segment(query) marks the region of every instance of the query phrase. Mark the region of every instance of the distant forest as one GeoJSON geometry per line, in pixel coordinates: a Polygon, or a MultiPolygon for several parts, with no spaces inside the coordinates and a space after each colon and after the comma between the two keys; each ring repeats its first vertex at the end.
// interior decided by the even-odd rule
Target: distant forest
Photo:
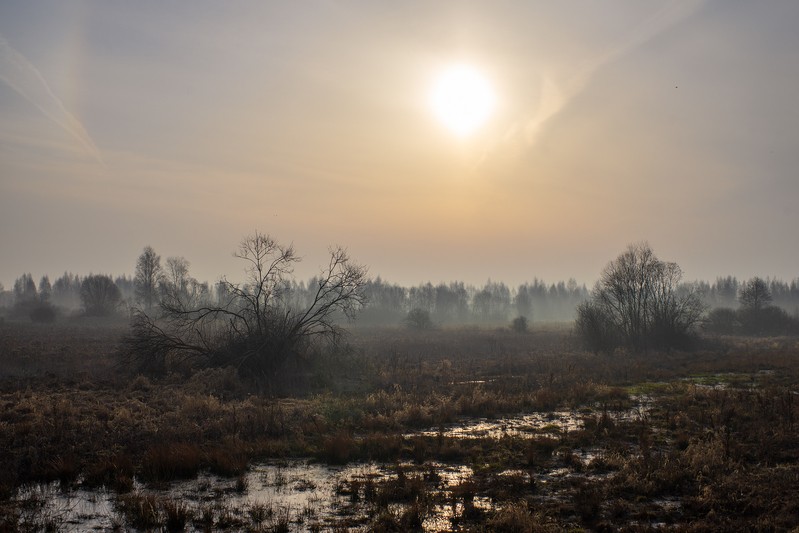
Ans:
{"type": "MultiPolygon", "coordinates": [[[[528,322],[573,321],[578,305],[590,297],[590,289],[572,279],[551,284],[537,278],[516,287],[489,280],[482,287],[456,282],[434,284],[429,283],[406,287],[377,278],[365,282],[366,304],[355,319],[356,326],[401,325],[412,311],[420,310],[428,316],[434,326],[470,324],[504,326],[516,317],[525,317],[528,322]]],[[[159,295],[177,287],[194,299],[220,302],[224,297],[224,285],[197,281],[188,275],[188,262],[182,258],[168,258],[153,298],[144,299],[135,276],[76,275],[68,272],[51,282],[49,276],[43,276],[37,283],[30,274],[22,274],[11,289],[6,291],[0,283],[0,307],[5,316],[49,320],[56,316],[88,311],[92,314],[103,314],[107,311],[125,312],[131,308],[156,305],[159,295]]],[[[702,281],[682,285],[686,290],[690,287],[697,291],[708,308],[738,308],[740,291],[744,283],[731,276],[717,278],[713,283],[702,281]]],[[[799,277],[789,283],[776,279],[765,279],[772,303],[799,319],[799,277]]],[[[316,286],[315,277],[305,282],[287,281],[283,289],[290,295],[289,300],[302,304],[312,297],[310,288],[316,286]]]]}

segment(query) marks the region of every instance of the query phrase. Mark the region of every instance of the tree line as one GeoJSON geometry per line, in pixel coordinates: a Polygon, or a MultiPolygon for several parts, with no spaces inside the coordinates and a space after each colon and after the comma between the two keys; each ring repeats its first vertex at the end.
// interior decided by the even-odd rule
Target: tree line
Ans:
{"type": "Polygon", "coordinates": [[[137,258],[133,277],[91,274],[82,278],[67,272],[52,284],[46,275],[36,284],[30,273],[18,277],[10,294],[12,298],[11,313],[42,322],[53,321],[62,308],[79,304],[82,314],[101,316],[124,312],[130,321],[130,329],[123,342],[123,357],[136,371],[162,374],[179,369],[189,371],[212,367],[232,367],[261,386],[269,387],[278,382],[287,365],[301,365],[321,353],[334,353],[346,322],[358,319],[360,324],[402,324],[413,329],[427,329],[446,324],[477,323],[505,326],[516,332],[525,332],[532,317],[574,321],[576,333],[589,351],[613,353],[620,349],[638,351],[691,348],[702,330],[718,334],[799,335],[799,318],[773,303],[799,301],[797,286],[755,277],[740,284],[732,277],[720,278],[713,284],[685,283],[677,263],[660,260],[646,242],[631,245],[604,268],[591,291],[573,281],[548,285],[538,280],[513,288],[490,280],[480,288],[458,282],[421,285],[409,288],[367,277],[366,268],[352,261],[343,248],[330,248],[329,262],[308,282],[296,281],[293,268],[301,260],[292,247],[282,245],[269,236],[258,232],[243,239],[234,255],[243,262],[244,282],[233,282],[224,277],[212,286],[190,276],[190,263],[183,257],[168,257],[165,261],[148,245],[137,258]],[[717,306],[735,303],[737,307],[717,306]]]}
{"type": "Polygon", "coordinates": [[[164,297],[176,290],[187,293],[209,294],[208,283],[201,283],[188,275],[189,262],[181,257],[168,257],[165,269],[160,266],[160,258],[150,247],[146,247],[139,260],[146,256],[153,260],[154,270],[148,273],[137,264],[134,277],[124,275],[115,277],[104,274],[91,274],[84,276],[66,272],[52,283],[48,275],[42,276],[37,284],[31,274],[27,273],[17,278],[11,291],[5,291],[0,283],[0,307],[8,309],[11,315],[21,317],[28,316],[35,321],[45,322],[54,320],[57,315],[78,312],[90,316],[106,316],[126,312],[137,306],[153,307],[164,297]]]}
{"type": "MultiPolygon", "coordinates": [[[[416,323],[428,327],[464,324],[503,325],[520,316],[527,321],[571,321],[577,318],[580,305],[591,298],[592,291],[572,279],[549,284],[537,278],[514,287],[490,279],[480,287],[457,281],[437,284],[427,283],[409,287],[389,282],[379,276],[365,281],[363,288],[365,303],[355,322],[360,325],[391,325],[406,324],[409,317],[416,323]]],[[[54,320],[58,314],[79,311],[88,315],[128,314],[132,308],[153,309],[165,299],[179,295],[182,299],[220,303],[228,297],[229,284],[225,279],[215,283],[201,282],[190,275],[190,262],[181,256],[163,258],[147,245],[138,258],[132,275],[113,276],[102,274],[79,275],[66,272],[52,282],[47,274],[37,281],[27,272],[16,279],[11,290],[4,290],[0,284],[0,308],[6,308],[7,313],[42,321],[54,320]]],[[[799,278],[787,282],[772,278],[754,278],[742,281],[733,276],[725,276],[710,282],[676,283],[675,290],[693,293],[708,311],[707,324],[711,331],[722,333],[768,331],[767,320],[755,327],[744,326],[753,319],[738,315],[741,291],[756,281],[768,295],[768,307],[780,308],[793,318],[799,316],[799,278]]],[[[292,278],[285,281],[284,293],[299,306],[311,300],[317,278],[299,282],[292,278]]],[[[776,311],[771,310],[773,320],[783,320],[776,311]]]]}
{"type": "MultiPolygon", "coordinates": [[[[513,317],[522,316],[529,320],[564,321],[573,319],[576,306],[587,297],[588,290],[574,280],[549,284],[537,279],[513,288],[504,283],[489,280],[480,287],[458,282],[433,284],[429,283],[408,287],[388,282],[379,276],[364,281],[364,306],[357,318],[357,323],[363,325],[400,325],[411,311],[426,313],[434,325],[475,323],[480,324],[503,324],[513,317]]],[[[101,315],[134,308],[151,309],[159,306],[162,301],[176,297],[215,304],[225,301],[229,297],[230,284],[225,278],[212,285],[207,282],[200,282],[189,274],[190,263],[184,257],[168,257],[164,262],[151,246],[146,246],[138,258],[133,276],[116,276],[91,274],[83,277],[67,272],[51,284],[48,275],[41,277],[38,286],[30,274],[24,274],[16,280],[12,291],[5,291],[0,306],[14,308],[20,316],[42,308],[59,308],[63,310],[83,310],[86,314],[101,315]]],[[[283,280],[285,294],[299,306],[312,299],[319,277],[313,277],[307,281],[298,281],[293,278],[283,280]]]]}

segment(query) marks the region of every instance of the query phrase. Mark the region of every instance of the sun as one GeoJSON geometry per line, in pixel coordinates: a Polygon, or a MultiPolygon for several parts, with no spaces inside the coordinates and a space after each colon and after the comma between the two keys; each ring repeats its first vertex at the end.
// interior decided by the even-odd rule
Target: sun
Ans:
{"type": "Polygon", "coordinates": [[[495,108],[496,100],[494,91],[487,79],[478,69],[466,64],[458,64],[446,68],[437,76],[430,92],[429,103],[434,114],[443,125],[460,137],[466,137],[473,133],[489,119],[495,108]]]}

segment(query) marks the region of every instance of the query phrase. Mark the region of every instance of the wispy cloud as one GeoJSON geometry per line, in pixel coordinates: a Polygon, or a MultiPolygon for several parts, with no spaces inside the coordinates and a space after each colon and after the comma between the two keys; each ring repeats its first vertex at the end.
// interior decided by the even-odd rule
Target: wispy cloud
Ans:
{"type": "Polygon", "coordinates": [[[32,104],[49,119],[79,141],[88,154],[103,165],[103,159],[100,151],[80,121],[66,109],[62,102],[54,93],[38,69],[24,56],[16,50],[0,34],[0,80],[10,87],[32,104]]]}
{"type": "Polygon", "coordinates": [[[542,79],[538,106],[534,115],[526,121],[523,133],[527,142],[531,144],[535,143],[546,122],[562,111],[574,97],[584,90],[596,73],[606,64],[640,46],[695,13],[705,0],[687,0],[680,2],[669,2],[651,16],[638,25],[622,39],[608,47],[598,54],[588,58],[575,68],[575,74],[565,80],[555,80],[545,75],[542,79]]]}

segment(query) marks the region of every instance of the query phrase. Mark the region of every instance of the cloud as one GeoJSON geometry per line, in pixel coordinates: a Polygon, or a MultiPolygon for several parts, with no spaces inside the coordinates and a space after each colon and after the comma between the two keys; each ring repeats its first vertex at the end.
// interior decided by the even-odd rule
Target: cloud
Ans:
{"type": "Polygon", "coordinates": [[[529,144],[534,144],[537,137],[546,122],[552,117],[559,113],[566,104],[568,99],[574,96],[566,94],[548,77],[542,78],[539,100],[539,104],[535,116],[526,123],[524,130],[524,134],[525,138],[529,144]]]}
{"type": "Polygon", "coordinates": [[[546,76],[542,77],[538,108],[534,115],[527,119],[523,132],[528,144],[533,145],[547,122],[562,111],[574,97],[584,90],[596,73],[604,66],[619,57],[640,46],[695,13],[705,0],[687,0],[682,2],[673,2],[667,3],[651,16],[638,25],[622,39],[603,50],[595,56],[586,58],[576,69],[574,75],[564,80],[556,80],[546,76]]]}
{"type": "Polygon", "coordinates": [[[32,104],[48,118],[65,131],[77,139],[89,155],[100,163],[104,164],[100,151],[80,121],[66,109],[62,102],[53,92],[44,78],[39,71],[27,58],[17,51],[0,34],[0,80],[9,86],[32,104]]]}

